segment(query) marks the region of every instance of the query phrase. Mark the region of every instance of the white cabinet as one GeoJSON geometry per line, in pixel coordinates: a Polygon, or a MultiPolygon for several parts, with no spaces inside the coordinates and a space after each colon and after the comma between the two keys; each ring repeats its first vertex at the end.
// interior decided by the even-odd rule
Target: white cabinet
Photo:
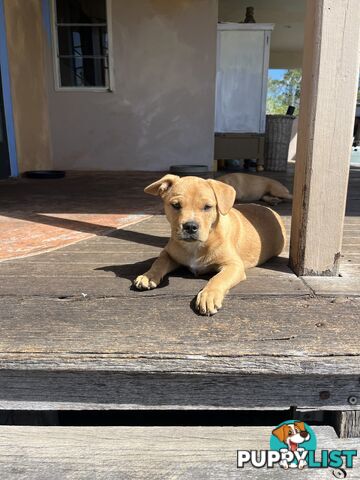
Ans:
{"type": "Polygon", "coordinates": [[[270,42],[271,32],[273,28],[273,24],[251,24],[223,23],[218,25],[217,59],[216,94],[215,127],[215,133],[265,133],[266,103],[270,42]]]}

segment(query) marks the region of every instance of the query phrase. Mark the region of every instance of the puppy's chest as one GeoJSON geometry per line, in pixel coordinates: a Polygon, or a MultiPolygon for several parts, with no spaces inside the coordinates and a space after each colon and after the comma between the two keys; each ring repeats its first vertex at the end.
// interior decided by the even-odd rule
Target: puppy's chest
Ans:
{"type": "Polygon", "coordinates": [[[187,260],[185,264],[189,269],[195,276],[203,274],[208,272],[212,269],[210,264],[209,266],[202,258],[193,257],[188,259],[187,260]]]}
{"type": "Polygon", "coordinates": [[[213,270],[213,261],[206,252],[202,252],[197,249],[191,249],[187,246],[183,246],[180,248],[170,250],[170,256],[180,264],[188,268],[195,276],[207,273],[213,270]]]}

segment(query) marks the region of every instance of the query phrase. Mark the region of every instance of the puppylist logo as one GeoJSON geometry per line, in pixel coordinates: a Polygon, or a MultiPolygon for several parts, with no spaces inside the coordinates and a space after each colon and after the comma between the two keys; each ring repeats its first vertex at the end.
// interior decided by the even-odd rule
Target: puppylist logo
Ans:
{"type": "Polygon", "coordinates": [[[303,422],[293,420],[282,423],[273,429],[270,440],[270,450],[237,450],[237,468],[244,468],[247,464],[255,468],[274,468],[277,464],[284,469],[295,468],[299,469],[308,468],[330,468],[339,469],[339,474],[342,474],[336,478],[346,478],[346,473],[344,468],[353,468],[354,459],[357,455],[357,450],[322,450],[316,453],[317,442],[315,433],[310,426],[303,422]]]}

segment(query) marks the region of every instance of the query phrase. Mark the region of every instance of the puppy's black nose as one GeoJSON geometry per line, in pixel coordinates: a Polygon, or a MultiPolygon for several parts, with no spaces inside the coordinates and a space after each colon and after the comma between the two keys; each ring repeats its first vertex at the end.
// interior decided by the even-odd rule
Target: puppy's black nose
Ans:
{"type": "Polygon", "coordinates": [[[197,223],[193,221],[191,221],[184,223],[182,226],[184,231],[189,234],[194,234],[198,231],[199,227],[198,223],[197,223]]]}
{"type": "Polygon", "coordinates": [[[301,430],[300,435],[302,438],[307,438],[308,434],[309,435],[307,431],[302,431],[301,430]]]}

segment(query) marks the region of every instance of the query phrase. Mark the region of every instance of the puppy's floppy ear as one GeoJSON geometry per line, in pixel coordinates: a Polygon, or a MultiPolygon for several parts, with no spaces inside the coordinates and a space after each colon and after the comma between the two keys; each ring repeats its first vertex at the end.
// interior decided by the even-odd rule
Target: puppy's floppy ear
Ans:
{"type": "Polygon", "coordinates": [[[286,425],[281,425],[272,431],[272,434],[276,436],[281,442],[285,442],[286,436],[286,431],[288,428],[288,426],[286,425]]]}
{"type": "Polygon", "coordinates": [[[175,175],[169,174],[167,174],[159,180],[151,184],[144,189],[144,192],[155,196],[163,196],[173,185],[179,181],[180,177],[175,175]]]}
{"type": "Polygon", "coordinates": [[[235,189],[231,186],[221,182],[211,179],[207,180],[210,184],[215,194],[219,211],[222,215],[226,215],[230,210],[235,202],[236,194],[235,189]]]}

